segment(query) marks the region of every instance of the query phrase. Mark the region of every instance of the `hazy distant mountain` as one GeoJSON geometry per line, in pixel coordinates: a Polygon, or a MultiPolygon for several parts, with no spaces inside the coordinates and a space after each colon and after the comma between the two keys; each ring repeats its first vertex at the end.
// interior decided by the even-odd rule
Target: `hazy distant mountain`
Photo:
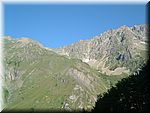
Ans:
{"type": "Polygon", "coordinates": [[[83,109],[90,110],[94,107],[95,103],[97,100],[97,95],[106,92],[121,79],[127,77],[132,73],[134,73],[142,67],[146,63],[147,59],[147,53],[146,26],[144,25],[140,25],[132,27],[123,26],[115,30],[109,30],[98,36],[97,36],[90,40],[80,41],[74,44],[69,45],[65,47],[56,49],[47,49],[37,42],[32,40],[33,39],[25,38],[14,39],[10,37],[4,37],[4,54],[5,76],[5,87],[4,87],[6,110],[18,110],[16,109],[37,110],[43,109],[50,110],[79,110],[83,109]]]}

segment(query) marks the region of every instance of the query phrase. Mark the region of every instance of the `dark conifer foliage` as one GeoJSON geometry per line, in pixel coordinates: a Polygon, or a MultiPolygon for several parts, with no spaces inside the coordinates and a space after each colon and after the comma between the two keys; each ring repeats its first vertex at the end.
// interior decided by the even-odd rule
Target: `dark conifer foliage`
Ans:
{"type": "Polygon", "coordinates": [[[150,98],[149,91],[150,85],[149,78],[148,78],[150,73],[149,73],[150,68],[149,67],[149,61],[146,66],[141,69],[140,71],[137,71],[136,75],[131,75],[130,77],[123,79],[117,84],[116,83],[116,87],[111,88],[108,92],[109,93],[105,93],[103,97],[99,95],[99,98],[94,109],[93,108],[93,112],[135,112],[133,111],[140,112],[149,112],[150,110],[149,106],[150,98]]]}

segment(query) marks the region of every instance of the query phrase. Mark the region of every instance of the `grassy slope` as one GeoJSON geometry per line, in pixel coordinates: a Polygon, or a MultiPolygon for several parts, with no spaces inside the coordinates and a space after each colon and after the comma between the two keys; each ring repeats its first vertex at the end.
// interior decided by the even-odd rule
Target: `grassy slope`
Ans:
{"type": "MultiPolygon", "coordinates": [[[[4,110],[11,110],[26,109],[30,110],[37,109],[57,109],[55,110],[61,109],[66,100],[70,104],[70,108],[75,109],[78,107],[80,100],[73,103],[67,98],[73,93],[76,95],[82,94],[80,98],[83,102],[85,110],[89,106],[94,106],[94,101],[91,96],[97,97],[95,96],[100,93],[106,92],[110,85],[108,84],[110,80],[113,81],[114,79],[113,85],[117,81],[116,77],[107,77],[98,72],[85,63],[81,62],[81,60],[73,59],[69,59],[63,56],[58,55],[50,51],[43,49],[35,44],[36,45],[29,46],[26,45],[22,47],[22,44],[17,42],[16,40],[12,41],[8,40],[5,40],[5,52],[6,50],[5,57],[5,61],[6,72],[11,68],[14,69],[14,66],[18,72],[18,74],[15,80],[10,81],[8,78],[6,78],[6,89],[8,90],[6,97],[7,98],[6,109],[4,110]],[[77,69],[80,72],[84,73],[84,76],[89,75],[94,78],[95,78],[95,82],[90,83],[94,86],[94,89],[88,88],[90,86],[85,86],[71,76],[67,76],[66,71],[71,68],[77,69]],[[82,92],[80,91],[74,92],[73,89],[77,83],[85,90],[82,92]],[[25,55],[29,52],[28,56],[25,55]],[[26,50],[24,53],[24,49],[26,50]],[[41,53],[38,52],[41,51],[41,53]],[[9,93],[9,98],[8,96],[9,93]]],[[[5,77],[9,76],[7,72],[5,77]]]]}

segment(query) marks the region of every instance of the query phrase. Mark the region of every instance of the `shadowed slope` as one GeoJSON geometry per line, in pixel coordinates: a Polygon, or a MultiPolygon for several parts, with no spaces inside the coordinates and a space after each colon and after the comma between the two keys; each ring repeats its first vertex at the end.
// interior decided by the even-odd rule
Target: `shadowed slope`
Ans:
{"type": "Polygon", "coordinates": [[[136,75],[132,75],[128,78],[125,78],[120,81],[122,82],[117,83],[116,87],[111,88],[108,92],[109,93],[105,93],[103,97],[99,95],[99,98],[94,109],[93,108],[93,112],[97,111],[102,112],[128,112],[134,111],[139,112],[147,112],[150,110],[148,105],[150,101],[150,96],[148,90],[150,86],[149,82],[149,78],[148,77],[150,73],[149,68],[149,62],[148,65],[147,65],[140,70],[136,75]]]}

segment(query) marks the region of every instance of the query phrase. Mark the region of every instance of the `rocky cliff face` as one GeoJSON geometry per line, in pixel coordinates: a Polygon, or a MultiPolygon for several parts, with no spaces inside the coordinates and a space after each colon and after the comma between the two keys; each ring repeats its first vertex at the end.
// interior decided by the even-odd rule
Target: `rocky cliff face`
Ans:
{"type": "Polygon", "coordinates": [[[53,50],[51,49],[47,49],[37,42],[27,38],[14,39],[10,37],[4,37],[4,53],[5,81],[5,85],[4,89],[6,110],[19,110],[17,109],[38,110],[44,109],[51,110],[83,110],[81,109],[91,110],[95,104],[98,94],[102,94],[106,92],[120,80],[123,78],[128,77],[131,73],[135,73],[138,69],[146,63],[147,59],[147,48],[146,29],[146,25],[141,25],[132,27],[123,26],[115,30],[109,30],[100,35],[93,38],[93,39],[84,41],[80,41],[74,44],[61,48],[53,50]],[[107,76],[112,75],[114,76],[107,76]]]}
{"type": "Polygon", "coordinates": [[[76,58],[80,59],[84,62],[88,63],[91,66],[104,73],[107,73],[108,75],[115,74],[119,74],[121,73],[117,71],[121,69],[121,72],[128,73],[128,74],[134,72],[139,66],[138,64],[145,63],[147,55],[147,36],[146,29],[147,29],[146,25],[139,25],[137,26],[129,27],[125,26],[121,26],[120,28],[113,30],[112,29],[105,32],[100,35],[94,37],[93,39],[84,41],[80,41],[74,44],[61,48],[57,50],[57,53],[64,55],[66,55],[72,58],[76,58]]]}

